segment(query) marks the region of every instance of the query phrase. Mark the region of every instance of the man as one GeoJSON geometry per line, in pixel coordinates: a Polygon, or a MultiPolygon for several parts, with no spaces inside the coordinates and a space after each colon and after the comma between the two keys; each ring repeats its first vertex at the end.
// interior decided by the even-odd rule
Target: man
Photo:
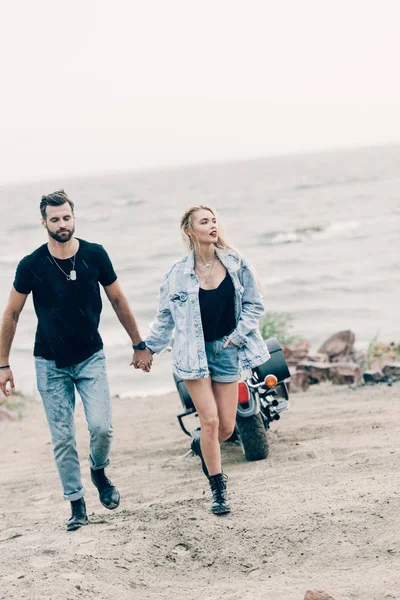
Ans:
{"type": "Polygon", "coordinates": [[[42,398],[52,438],[55,459],[66,500],[71,502],[72,514],[67,523],[67,530],[74,530],[88,523],[76,443],[74,417],[75,387],[81,397],[90,434],[89,464],[92,482],[98,490],[101,503],[108,509],[116,509],[120,502],[120,495],[117,489],[105,475],[113,433],[111,418],[111,406],[102,341],[98,329],[102,306],[99,283],[103,286],[107,296],[121,323],[131,339],[134,352],[131,364],[148,372],[152,363],[152,355],[141,338],[134,318],[107,253],[102,246],[79,239],[74,236],[75,226],[74,205],[63,189],[42,197],[40,205],[43,227],[47,230],[48,242],[23,259],[19,263],[0,331],[0,388],[7,397],[10,393],[7,385],[14,389],[14,378],[9,362],[9,356],[19,317],[28,295],[31,291],[38,322],[34,350],[38,389],[42,398]]]}

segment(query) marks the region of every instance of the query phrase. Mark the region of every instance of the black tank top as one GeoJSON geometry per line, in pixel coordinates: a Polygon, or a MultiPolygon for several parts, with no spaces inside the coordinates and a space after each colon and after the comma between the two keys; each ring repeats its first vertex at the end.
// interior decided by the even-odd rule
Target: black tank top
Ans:
{"type": "Polygon", "coordinates": [[[204,337],[205,341],[214,341],[230,334],[235,328],[236,324],[235,320],[234,299],[234,285],[227,271],[225,278],[217,288],[209,290],[199,288],[199,300],[204,337]]]}

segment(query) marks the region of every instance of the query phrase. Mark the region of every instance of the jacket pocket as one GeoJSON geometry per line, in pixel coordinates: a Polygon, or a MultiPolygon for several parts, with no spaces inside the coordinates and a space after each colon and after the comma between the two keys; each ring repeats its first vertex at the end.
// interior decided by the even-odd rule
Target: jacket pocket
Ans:
{"type": "Polygon", "coordinates": [[[170,299],[174,304],[177,303],[181,306],[183,306],[186,301],[187,303],[188,297],[188,292],[184,290],[182,290],[171,295],[170,299]]]}

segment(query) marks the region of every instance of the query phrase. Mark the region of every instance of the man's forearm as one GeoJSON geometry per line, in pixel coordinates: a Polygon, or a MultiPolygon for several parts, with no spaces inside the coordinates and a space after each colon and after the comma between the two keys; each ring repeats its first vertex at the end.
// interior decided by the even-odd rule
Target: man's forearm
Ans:
{"type": "Polygon", "coordinates": [[[5,312],[2,322],[0,332],[0,366],[5,366],[3,365],[9,364],[9,357],[12,344],[15,334],[17,326],[18,318],[12,316],[6,313],[5,312]]]}
{"type": "Polygon", "coordinates": [[[137,345],[142,339],[140,335],[136,321],[134,316],[130,308],[126,298],[122,295],[115,299],[111,303],[113,308],[119,320],[128,334],[132,342],[132,345],[137,345]]]}

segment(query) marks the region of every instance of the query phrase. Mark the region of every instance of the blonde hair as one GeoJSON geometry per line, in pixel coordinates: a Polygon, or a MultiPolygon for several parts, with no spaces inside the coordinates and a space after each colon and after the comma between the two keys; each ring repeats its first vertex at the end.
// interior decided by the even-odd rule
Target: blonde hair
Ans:
{"type": "MultiPolygon", "coordinates": [[[[199,249],[199,243],[193,227],[193,216],[197,211],[206,210],[210,212],[217,218],[217,213],[212,207],[204,205],[197,205],[188,209],[181,218],[180,227],[183,239],[189,251],[199,249]]],[[[214,243],[215,247],[222,249],[229,249],[234,251],[239,257],[239,254],[228,242],[220,225],[218,225],[218,236],[216,242],[214,243]]]]}

